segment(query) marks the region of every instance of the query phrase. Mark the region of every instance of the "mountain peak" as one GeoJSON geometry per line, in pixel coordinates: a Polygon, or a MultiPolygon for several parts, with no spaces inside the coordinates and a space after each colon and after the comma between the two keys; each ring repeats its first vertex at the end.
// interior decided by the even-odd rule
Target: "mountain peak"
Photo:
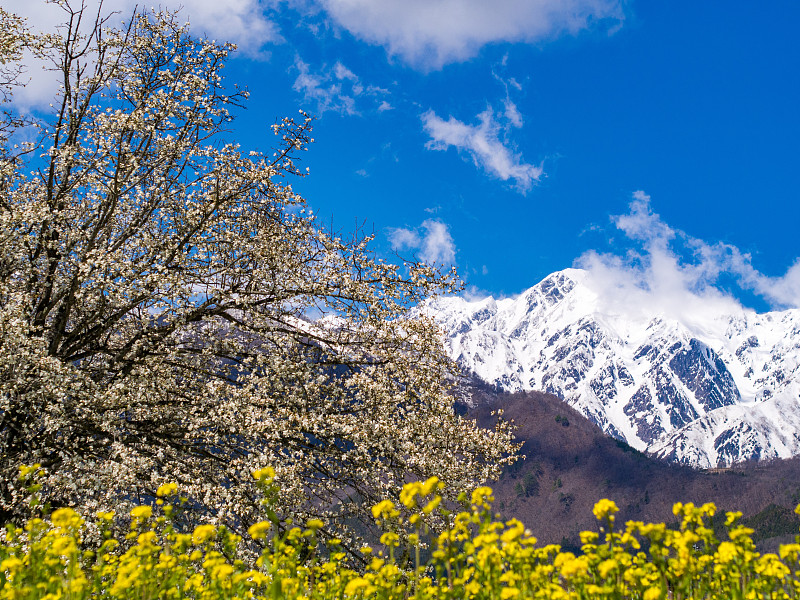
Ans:
{"type": "Polygon", "coordinates": [[[669,310],[669,303],[647,302],[647,291],[637,288],[625,289],[627,296],[586,270],[572,268],[552,273],[516,297],[470,301],[460,298],[439,298],[424,308],[440,322],[447,335],[448,352],[466,369],[491,386],[507,391],[537,390],[555,394],[614,436],[641,450],[649,450],[670,459],[698,466],[714,466],[747,459],[800,454],[800,310],[757,314],[721,302],[706,310],[669,310]],[[787,425],[777,416],[787,409],[798,415],[796,433],[778,430],[787,425]],[[720,312],[720,306],[731,306],[732,313],[720,312]]]}

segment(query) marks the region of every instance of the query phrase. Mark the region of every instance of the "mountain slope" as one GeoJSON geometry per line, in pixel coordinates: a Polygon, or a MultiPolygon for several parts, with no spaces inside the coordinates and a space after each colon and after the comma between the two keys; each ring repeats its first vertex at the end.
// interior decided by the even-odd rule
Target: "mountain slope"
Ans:
{"type": "Polygon", "coordinates": [[[620,508],[618,522],[633,520],[675,523],[672,507],[675,502],[716,503],[719,513],[714,523],[721,532],[726,510],[741,510],[744,514],[744,523],[755,528],[761,551],[775,551],[779,542],[789,543],[798,532],[800,521],[792,511],[800,500],[800,458],[741,464],[733,468],[708,472],[657,460],[633,449],[623,442],[604,435],[600,429],[554,396],[538,392],[499,393],[486,389],[473,391],[470,413],[483,426],[490,426],[496,418],[492,413],[502,408],[504,418],[514,420],[525,458],[506,469],[499,482],[491,482],[496,498],[495,506],[507,518],[516,517],[526,524],[542,543],[563,543],[568,546],[579,546],[578,532],[597,528],[591,509],[599,498],[612,498],[620,508]]]}
{"type": "Polygon", "coordinates": [[[444,327],[449,353],[469,372],[503,392],[537,390],[555,394],[607,432],[639,450],[651,452],[670,460],[704,468],[747,460],[800,455],[800,310],[759,314],[737,308],[728,314],[710,311],[690,317],[663,314],[656,307],[612,305],[584,270],[569,269],[553,274],[515,298],[496,300],[492,298],[471,302],[459,297],[439,298],[425,307],[444,327]]]}

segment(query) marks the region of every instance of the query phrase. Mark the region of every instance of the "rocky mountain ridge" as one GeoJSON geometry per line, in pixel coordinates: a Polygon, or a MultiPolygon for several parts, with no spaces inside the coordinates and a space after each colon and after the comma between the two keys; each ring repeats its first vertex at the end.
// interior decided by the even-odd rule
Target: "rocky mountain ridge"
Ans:
{"type": "Polygon", "coordinates": [[[716,313],[689,319],[666,315],[642,305],[635,310],[607,303],[585,270],[569,269],[552,274],[515,298],[472,301],[459,297],[438,298],[425,307],[444,327],[449,353],[468,371],[496,389],[510,392],[536,390],[556,395],[613,436],[638,449],[675,462],[703,468],[727,465],[746,460],[789,457],[800,454],[800,310],[760,313],[744,309],[725,314],[716,313]]]}

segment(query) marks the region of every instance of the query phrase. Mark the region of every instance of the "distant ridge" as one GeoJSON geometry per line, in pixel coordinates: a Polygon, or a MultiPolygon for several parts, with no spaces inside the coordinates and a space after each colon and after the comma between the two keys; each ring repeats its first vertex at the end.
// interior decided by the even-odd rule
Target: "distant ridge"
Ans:
{"type": "Polygon", "coordinates": [[[433,300],[424,308],[443,325],[450,354],[469,372],[496,389],[506,391],[540,390],[558,396],[608,433],[635,448],[675,462],[703,468],[724,466],[747,460],[786,458],[800,454],[800,310],[764,313],[740,310],[726,314],[710,311],[689,316],[661,314],[656,307],[611,304],[587,272],[576,268],[554,273],[513,299],[469,301],[456,296],[433,300]]]}

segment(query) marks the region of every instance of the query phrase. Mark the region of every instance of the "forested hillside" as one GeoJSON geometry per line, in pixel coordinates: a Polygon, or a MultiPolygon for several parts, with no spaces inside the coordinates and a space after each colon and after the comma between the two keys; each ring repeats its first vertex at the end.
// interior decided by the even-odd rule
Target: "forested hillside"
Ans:
{"type": "Polygon", "coordinates": [[[675,502],[716,503],[720,515],[727,510],[743,511],[745,524],[756,529],[754,537],[762,548],[776,549],[778,543],[791,541],[800,523],[793,510],[800,500],[800,459],[777,460],[764,463],[749,463],[730,469],[698,470],[665,462],[636,451],[623,442],[604,435],[599,428],[554,396],[536,392],[500,394],[476,385],[472,394],[473,408],[461,407],[487,426],[495,417],[492,412],[503,409],[503,417],[514,421],[525,458],[506,470],[494,487],[498,508],[505,517],[515,517],[526,523],[543,543],[561,543],[568,547],[579,547],[578,532],[593,526],[592,506],[600,498],[611,498],[620,507],[619,519],[675,523],[672,509],[675,502]]]}

